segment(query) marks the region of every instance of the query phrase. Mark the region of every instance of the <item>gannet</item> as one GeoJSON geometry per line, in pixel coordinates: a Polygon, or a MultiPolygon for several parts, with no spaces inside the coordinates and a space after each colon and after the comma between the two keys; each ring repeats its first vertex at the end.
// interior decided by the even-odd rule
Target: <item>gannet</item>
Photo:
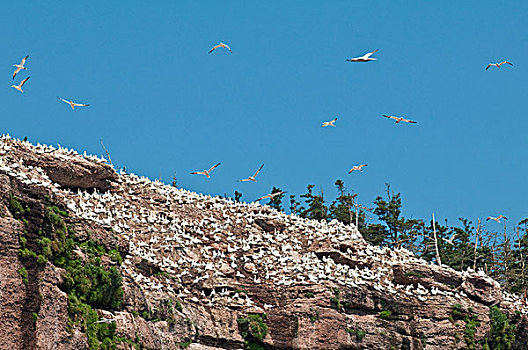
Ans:
{"type": "Polygon", "coordinates": [[[31,78],[29,77],[25,78],[19,85],[11,85],[11,87],[12,87],[19,91],[23,93],[22,86],[31,78]]]}
{"type": "Polygon", "coordinates": [[[322,123],[322,127],[325,127],[330,126],[335,127],[334,123],[336,122],[338,118],[337,117],[333,119],[333,120],[325,122],[322,123]]]}
{"type": "Polygon", "coordinates": [[[232,51],[229,46],[221,42],[219,44],[215,46],[208,52],[209,54],[213,52],[215,50],[220,47],[226,48],[228,50],[232,53],[232,51]]]}
{"type": "Polygon", "coordinates": [[[29,56],[28,54],[27,56],[22,59],[20,63],[21,64],[15,64],[12,66],[16,67],[16,68],[13,74],[13,81],[15,77],[20,71],[21,70],[27,70],[25,66],[24,68],[24,65],[26,61],[29,56]]]}
{"type": "Polygon", "coordinates": [[[70,105],[73,111],[75,107],[85,107],[90,105],[88,104],[86,104],[76,103],[70,100],[66,100],[61,98],[57,96],[57,98],[63,102],[64,102],[70,105]]]}
{"type": "Polygon", "coordinates": [[[277,192],[263,196],[257,199],[256,201],[259,201],[263,199],[267,199],[267,198],[271,199],[279,195],[286,193],[287,192],[282,191],[281,192],[277,192]]]}
{"type": "Polygon", "coordinates": [[[457,233],[455,233],[448,239],[444,239],[445,242],[450,244],[453,245],[454,245],[453,241],[454,239],[457,235],[457,233]]]}
{"type": "Polygon", "coordinates": [[[403,121],[403,122],[412,123],[417,123],[417,122],[412,120],[406,119],[402,117],[399,117],[387,115],[383,115],[384,117],[392,119],[396,121],[396,124],[403,121]]]}
{"type": "Polygon", "coordinates": [[[485,70],[487,70],[492,66],[496,66],[498,68],[502,67],[500,66],[504,64],[508,64],[512,66],[513,66],[513,64],[505,60],[506,61],[503,61],[499,63],[492,63],[488,64],[488,65],[485,70]]]}
{"type": "Polygon", "coordinates": [[[359,57],[348,59],[347,60],[347,61],[352,62],[366,62],[376,60],[376,58],[371,58],[370,56],[379,50],[377,49],[364,55],[359,57]]]}
{"type": "Polygon", "coordinates": [[[354,166],[350,169],[348,173],[350,174],[351,173],[354,171],[358,170],[362,172],[363,171],[362,168],[368,165],[366,164],[362,164],[360,165],[354,166]]]}
{"type": "Polygon", "coordinates": [[[189,174],[199,174],[204,175],[208,178],[210,178],[210,172],[212,171],[222,163],[218,163],[212,167],[208,170],[206,170],[199,172],[192,172],[189,174]]]}
{"type": "Polygon", "coordinates": [[[500,223],[500,219],[503,218],[507,220],[507,217],[503,216],[504,215],[500,215],[497,217],[493,217],[489,216],[485,219],[487,220],[491,220],[490,219],[495,221],[499,223],[500,223]]]}
{"type": "Polygon", "coordinates": [[[244,179],[240,180],[242,182],[251,181],[256,182],[256,177],[263,167],[264,165],[263,163],[255,173],[254,175],[244,179]]]}

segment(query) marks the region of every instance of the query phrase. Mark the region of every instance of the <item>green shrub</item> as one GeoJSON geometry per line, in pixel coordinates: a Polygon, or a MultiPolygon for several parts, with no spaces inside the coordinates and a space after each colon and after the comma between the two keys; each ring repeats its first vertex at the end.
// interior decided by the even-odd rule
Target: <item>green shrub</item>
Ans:
{"type": "Polygon", "coordinates": [[[514,327],[510,324],[507,317],[497,306],[490,307],[489,315],[491,323],[490,326],[490,330],[488,336],[487,343],[491,349],[504,350],[511,349],[515,341],[515,331],[514,327]]]}
{"type": "Polygon", "coordinates": [[[346,330],[348,334],[355,335],[356,339],[357,342],[361,342],[365,336],[366,334],[366,332],[362,330],[354,329],[347,328],[346,330]]]}
{"type": "Polygon", "coordinates": [[[267,333],[268,328],[264,320],[267,318],[266,314],[249,314],[247,318],[239,318],[237,321],[239,328],[240,333],[243,338],[251,343],[261,343],[267,333]]]}
{"type": "Polygon", "coordinates": [[[30,250],[27,248],[22,248],[24,249],[19,249],[19,256],[23,259],[32,259],[37,257],[37,254],[31,250],[30,250]]]}
{"type": "Polygon", "coordinates": [[[379,315],[380,318],[386,320],[390,318],[392,314],[392,312],[388,310],[383,310],[385,311],[381,311],[379,315]]]}
{"type": "Polygon", "coordinates": [[[38,314],[34,312],[32,314],[32,318],[34,325],[38,320],[38,314]]]}
{"type": "Polygon", "coordinates": [[[12,196],[10,197],[9,206],[10,212],[12,213],[13,217],[17,219],[21,219],[26,212],[26,210],[20,203],[16,197],[12,196]]]}
{"type": "Polygon", "coordinates": [[[28,283],[28,273],[25,267],[23,267],[19,269],[18,272],[21,277],[23,282],[27,285],[28,283]]]}
{"type": "Polygon", "coordinates": [[[115,262],[119,265],[121,265],[123,261],[123,260],[120,254],[116,249],[113,249],[108,252],[108,256],[112,259],[111,260],[115,262]]]}

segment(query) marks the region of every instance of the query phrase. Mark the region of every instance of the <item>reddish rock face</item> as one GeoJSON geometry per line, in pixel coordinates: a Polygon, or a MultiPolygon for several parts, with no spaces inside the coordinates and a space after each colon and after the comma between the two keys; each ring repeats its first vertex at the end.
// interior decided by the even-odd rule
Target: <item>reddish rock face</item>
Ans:
{"type": "Polygon", "coordinates": [[[88,328],[101,324],[115,325],[111,338],[118,349],[176,349],[185,347],[196,350],[241,349],[251,343],[270,349],[464,349],[468,347],[464,337],[466,322],[460,314],[480,321],[473,340],[478,344],[488,335],[490,306],[498,305],[516,326],[516,349],[527,349],[528,312],[523,301],[502,291],[498,283],[481,273],[457,271],[429,264],[406,251],[396,251],[369,246],[354,228],[334,222],[322,223],[286,215],[256,204],[239,204],[178,189],[132,175],[118,174],[103,161],[63,149],[52,150],[3,137],[0,141],[0,336],[2,349],[89,349],[88,328]],[[93,258],[94,252],[81,243],[94,242],[102,251],[97,264],[106,270],[117,269],[122,279],[123,302],[115,308],[90,305],[97,313],[94,319],[86,320],[74,313],[68,291],[71,276],[49,260],[44,262],[20,253],[24,248],[43,255],[42,230],[50,227],[50,207],[56,207],[66,230],[65,234],[75,242],[70,258],[82,264],[93,258]],[[115,257],[118,251],[124,260],[115,257]]]}

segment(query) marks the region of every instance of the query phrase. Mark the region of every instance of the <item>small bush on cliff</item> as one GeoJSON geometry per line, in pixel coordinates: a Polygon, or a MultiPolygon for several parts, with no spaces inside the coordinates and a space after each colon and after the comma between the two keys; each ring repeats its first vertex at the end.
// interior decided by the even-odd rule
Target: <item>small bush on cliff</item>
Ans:
{"type": "Polygon", "coordinates": [[[366,332],[362,330],[354,329],[347,328],[346,330],[348,334],[355,335],[356,339],[357,342],[361,342],[365,336],[366,334],[366,332]]]}
{"type": "Polygon", "coordinates": [[[504,350],[511,349],[515,341],[515,331],[513,326],[509,322],[507,317],[496,305],[490,308],[489,316],[491,323],[490,327],[490,331],[485,345],[487,345],[489,349],[500,350],[504,350]]]}
{"type": "Polygon", "coordinates": [[[262,341],[266,335],[268,330],[265,320],[267,318],[266,314],[249,314],[247,318],[241,318],[237,319],[237,321],[240,333],[246,342],[246,348],[251,350],[255,350],[264,349],[261,345],[262,341]]]}
{"type": "Polygon", "coordinates": [[[388,320],[392,314],[392,312],[387,310],[385,310],[380,312],[379,316],[381,319],[388,320]]]}
{"type": "Polygon", "coordinates": [[[28,273],[25,267],[23,267],[19,269],[18,272],[21,277],[24,284],[28,284],[28,273]]]}

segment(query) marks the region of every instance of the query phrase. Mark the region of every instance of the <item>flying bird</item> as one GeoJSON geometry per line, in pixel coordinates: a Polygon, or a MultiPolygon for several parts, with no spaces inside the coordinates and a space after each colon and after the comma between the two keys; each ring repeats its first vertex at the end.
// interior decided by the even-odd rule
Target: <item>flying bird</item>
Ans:
{"type": "Polygon", "coordinates": [[[256,200],[257,201],[258,201],[269,198],[270,199],[271,199],[282,194],[287,193],[283,191],[279,191],[281,192],[277,192],[266,195],[261,197],[256,200]]]}
{"type": "Polygon", "coordinates": [[[366,62],[376,60],[376,58],[371,58],[370,56],[378,51],[378,49],[375,50],[364,55],[359,57],[348,59],[347,60],[347,61],[352,62],[366,62]]]}
{"type": "Polygon", "coordinates": [[[499,63],[492,63],[488,64],[488,65],[485,70],[487,70],[492,66],[494,66],[498,68],[502,67],[500,66],[504,64],[508,64],[512,66],[513,66],[513,64],[505,60],[506,61],[503,61],[499,63]]]}
{"type": "Polygon", "coordinates": [[[232,53],[232,51],[229,46],[221,42],[219,44],[215,46],[208,52],[210,54],[211,53],[218,48],[222,47],[228,50],[232,53]]]}
{"type": "Polygon", "coordinates": [[[396,125],[397,124],[403,121],[403,122],[412,123],[417,123],[417,122],[412,120],[406,119],[402,117],[399,117],[387,115],[383,115],[384,117],[392,119],[396,121],[396,125]]]}
{"type": "Polygon", "coordinates": [[[325,122],[322,123],[322,127],[325,127],[330,126],[335,127],[334,123],[336,122],[338,118],[337,117],[333,119],[333,120],[325,122]]]}
{"type": "Polygon", "coordinates": [[[72,109],[73,111],[75,107],[85,107],[90,105],[88,104],[76,103],[70,100],[66,100],[57,96],[57,98],[63,102],[64,102],[70,105],[72,109]]]}
{"type": "Polygon", "coordinates": [[[352,173],[354,171],[359,170],[361,173],[363,170],[362,168],[367,166],[367,164],[362,164],[360,165],[354,166],[349,170],[348,174],[352,173]]]}
{"type": "Polygon", "coordinates": [[[453,245],[454,245],[453,241],[454,239],[457,235],[457,233],[455,233],[448,239],[444,239],[445,242],[450,244],[453,245]]]}
{"type": "Polygon", "coordinates": [[[487,221],[491,219],[492,220],[496,221],[496,222],[500,223],[500,219],[503,218],[507,220],[507,217],[506,217],[502,215],[497,216],[499,217],[494,217],[488,216],[486,219],[487,221]]]}
{"type": "Polygon", "coordinates": [[[256,177],[263,167],[264,165],[263,163],[255,173],[254,175],[244,179],[243,179],[239,181],[244,182],[251,181],[256,182],[256,177]]]}
{"type": "Polygon", "coordinates": [[[16,68],[13,74],[13,81],[15,77],[20,71],[21,70],[27,70],[27,69],[24,65],[29,56],[28,54],[27,56],[22,59],[20,63],[21,64],[14,64],[13,67],[17,67],[16,68]]]}
{"type": "Polygon", "coordinates": [[[222,163],[218,163],[212,167],[208,170],[206,170],[198,172],[192,172],[189,174],[197,174],[204,175],[208,178],[210,178],[210,173],[217,167],[222,163]]]}
{"type": "Polygon", "coordinates": [[[22,87],[30,78],[29,76],[23,80],[19,85],[11,85],[11,87],[12,87],[19,91],[23,93],[22,87]]]}

